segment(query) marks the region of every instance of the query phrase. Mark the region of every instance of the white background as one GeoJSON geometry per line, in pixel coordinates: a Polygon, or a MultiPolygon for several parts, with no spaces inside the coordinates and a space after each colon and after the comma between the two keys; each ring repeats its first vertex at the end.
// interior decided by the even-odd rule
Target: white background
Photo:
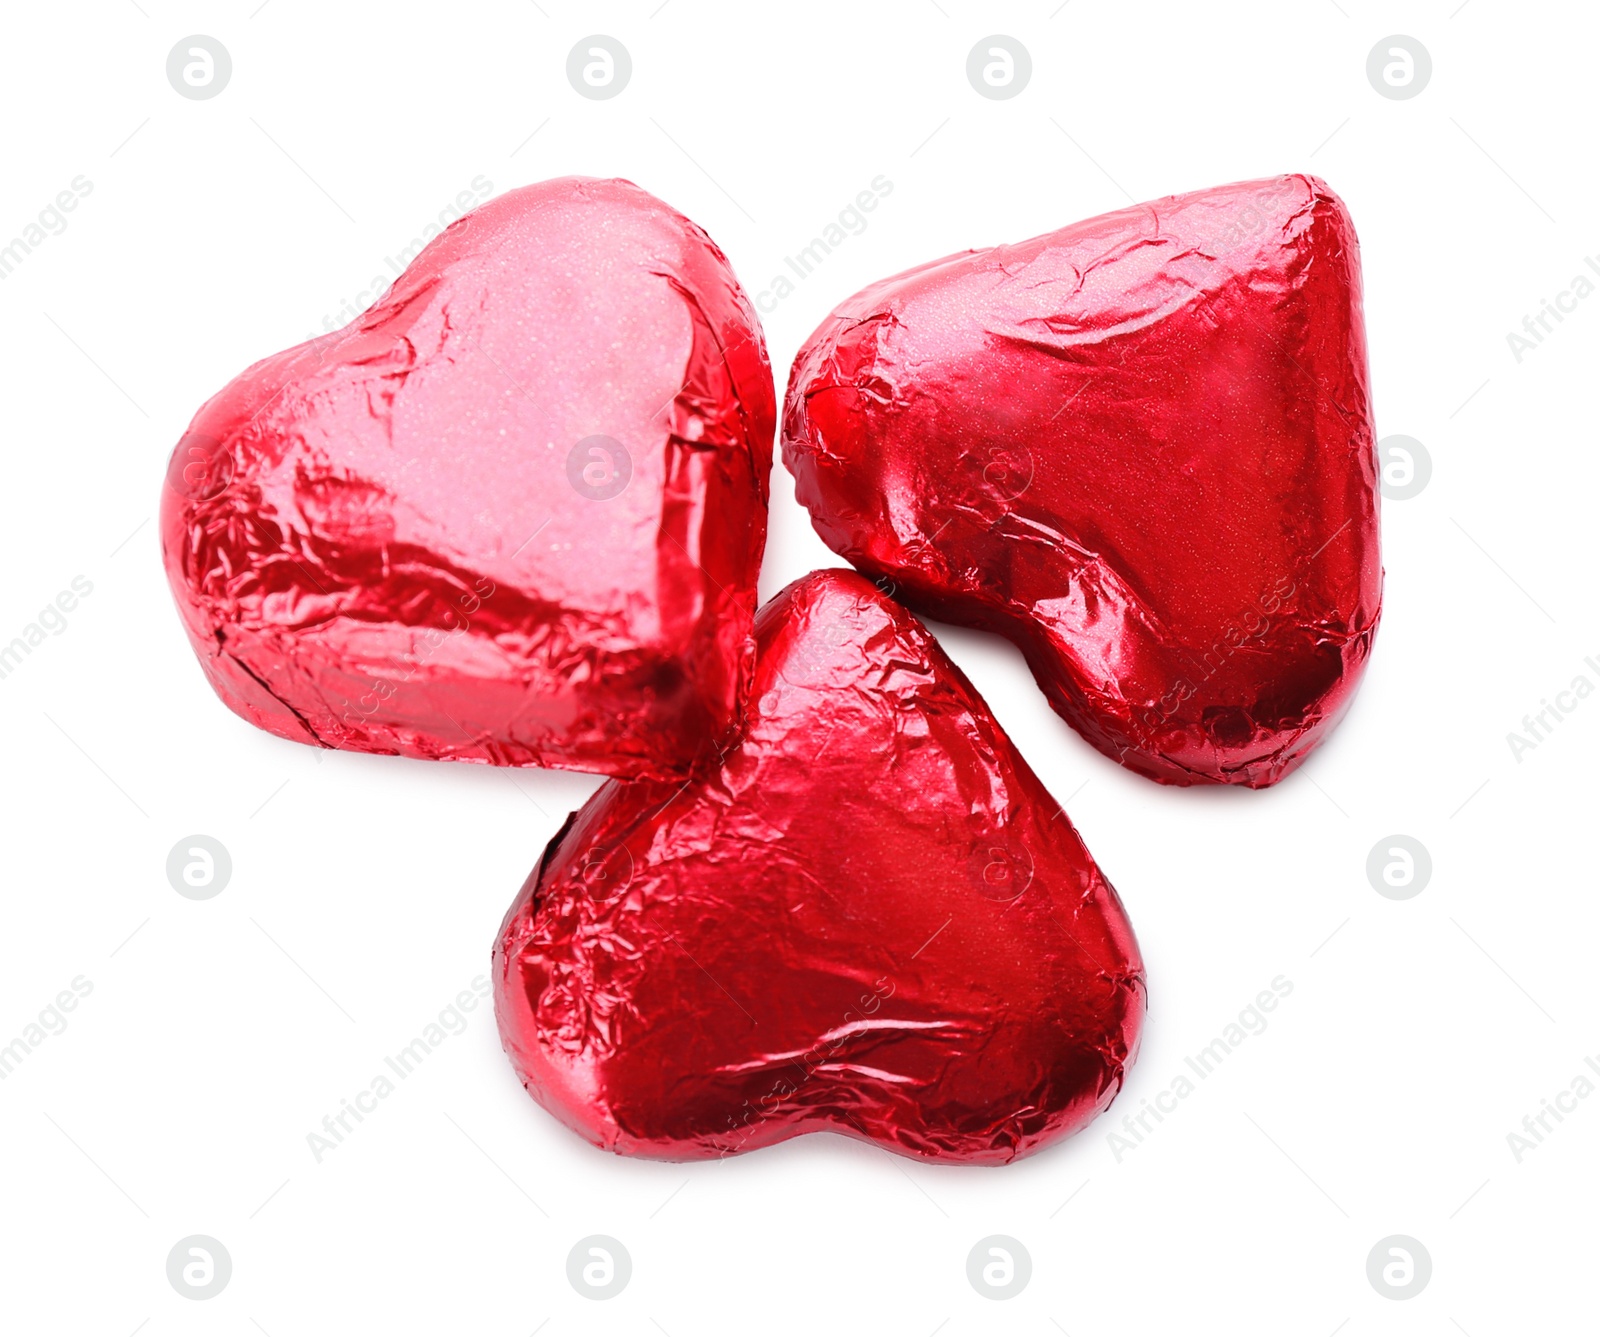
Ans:
{"type": "MultiPolygon", "coordinates": [[[[2,643],[81,574],[94,591],[0,687],[8,792],[0,938],[0,1045],[81,974],[93,993],[0,1083],[0,1329],[32,1333],[769,1333],[1192,1332],[1505,1334],[1592,1329],[1600,1097],[1587,1099],[1518,1163],[1506,1138],[1600,1054],[1593,779],[1600,696],[1518,762],[1505,737],[1596,656],[1593,382],[1600,299],[1585,303],[1518,364],[1505,337],[1600,249],[1593,143],[1596,18],[1578,5],[1271,0],[1256,4],[812,0],[804,5],[473,0],[445,5],[88,0],[5,9],[0,242],[18,233],[78,174],[93,193],[0,284],[4,443],[2,643]],[[1167,790],[1117,769],[1056,719],[1007,643],[938,627],[1121,892],[1146,953],[1152,1005],[1142,1055],[1112,1113],[1068,1143],[1006,1169],[931,1168],[831,1136],[691,1167],[624,1160],[589,1148],[526,1098],[500,1051],[487,1006],[318,1165],[305,1139],[486,967],[496,925],[544,843],[593,779],[317,752],[252,730],[212,697],[181,633],[160,566],[154,517],[168,453],[199,404],[251,361],[311,335],[479,173],[501,189],[569,173],[628,176],[706,226],[753,293],[880,173],[894,192],[764,323],[778,377],[828,308],[867,282],[956,249],[1024,238],[1136,200],[1282,171],[1315,171],[1345,197],[1361,235],[1378,432],[1422,439],[1435,469],[1421,496],[1384,505],[1385,608],[1371,666],[1349,718],[1301,772],[1270,792],[1167,790]],[[1140,1147],[1118,1159],[1106,1139],[1279,974],[1294,992],[1140,1147]],[[633,81],[614,101],[585,101],[565,80],[566,53],[589,33],[613,34],[632,53],[633,81]],[[1003,1304],[976,1295],[964,1267],[974,1241],[997,1232],[1023,1241],[1035,1267],[1027,1290],[1003,1304]],[[620,1297],[596,1304],[567,1285],[567,1250],[593,1232],[624,1241],[635,1271],[620,1297]],[[980,99],[964,76],[968,50],[996,31],[1028,46],[1033,82],[1011,101],[980,99]],[[197,832],[227,845],[234,877],[213,901],[180,899],[164,875],[169,848],[197,832]],[[213,101],[183,100],[165,80],[167,51],[198,32],[232,52],[232,83],[213,101]],[[1394,32],[1426,44],[1434,77],[1413,101],[1381,99],[1364,74],[1368,50],[1394,32]],[[1414,900],[1383,900],[1365,877],[1368,850],[1393,832],[1424,842],[1435,872],[1414,900]],[[234,1276],[215,1300],[182,1298],[164,1274],[173,1242],[199,1232],[224,1241],[234,1276]],[[1421,1296],[1397,1303],[1368,1285],[1367,1252],[1396,1232],[1422,1240],[1435,1270],[1421,1296]]],[[[762,595],[834,559],[814,536],[779,465],[762,595]]]]}

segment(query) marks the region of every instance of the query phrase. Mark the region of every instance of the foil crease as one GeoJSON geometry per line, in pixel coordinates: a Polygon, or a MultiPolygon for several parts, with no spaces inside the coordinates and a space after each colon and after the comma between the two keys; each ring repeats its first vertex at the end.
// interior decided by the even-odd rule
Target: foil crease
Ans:
{"type": "Polygon", "coordinates": [[[921,613],[1012,638],[1056,711],[1104,754],[1162,783],[1270,785],[1296,768],[1346,710],[1370,653],[1381,604],[1377,482],[1357,239],[1345,205],[1317,178],[1284,176],[1166,198],[1088,220],[1026,242],[955,255],[875,284],[840,305],[811,336],[793,363],[783,422],[783,457],[825,543],[921,613]]]}
{"type": "Polygon", "coordinates": [[[756,580],[764,544],[775,407],[771,373],[757,317],[720,251],[697,226],[630,183],[569,177],[507,192],[455,222],[420,253],[381,301],[345,328],[256,363],[202,407],[172,456],[161,505],[165,568],[188,636],[215,691],[241,717],[283,738],[358,751],[660,777],[687,773],[737,730],[752,662],[756,580]]]}
{"type": "Polygon", "coordinates": [[[1143,963],[1122,906],[1065,815],[1011,744],[975,690],[915,618],[853,572],[825,570],[794,583],[763,607],[756,620],[757,653],[748,730],[712,770],[686,783],[610,781],[555,836],[508,913],[495,946],[493,976],[501,1040],[528,1092],[552,1114],[597,1146],[630,1155],[679,1160],[726,1157],[816,1130],[844,1134],[925,1160],[996,1165],[1030,1153],[1084,1126],[1112,1101],[1136,1052],[1145,1006],[1143,963]]]}

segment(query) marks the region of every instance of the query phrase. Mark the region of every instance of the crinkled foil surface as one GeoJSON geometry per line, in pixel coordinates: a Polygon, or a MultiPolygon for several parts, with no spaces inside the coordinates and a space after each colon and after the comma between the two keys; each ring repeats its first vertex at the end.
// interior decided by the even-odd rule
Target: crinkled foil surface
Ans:
{"type": "Polygon", "coordinates": [[[509,191],[458,221],[420,253],[382,301],[349,326],[253,365],[203,407],[173,455],[160,515],[166,569],[188,635],[217,694],[242,717],[285,738],[362,751],[648,776],[683,774],[735,730],[752,659],[756,579],[763,547],[775,404],[759,323],[721,253],[697,226],[628,182],[568,178],[509,191]]]}
{"type": "Polygon", "coordinates": [[[1303,760],[1345,709],[1370,653],[1381,597],[1376,478],[1357,239],[1344,205],[1319,179],[1291,175],[1181,195],[1108,214],[1017,245],[960,254],[879,283],[840,305],[795,360],[784,418],[784,456],[821,537],[865,573],[892,581],[896,596],[927,615],[1003,633],[1019,645],[1056,710],[1097,747],[1133,770],[1167,783],[1273,784],[1303,760]]]}
{"type": "Polygon", "coordinates": [[[1135,1052],[1146,1003],[1142,962],[1122,906],[1066,818],[1004,734],[979,696],[917,620],[853,572],[822,571],[795,582],[760,611],[750,727],[717,768],[686,784],[611,781],[556,835],[508,914],[495,950],[494,982],[502,1042],[532,1096],[590,1142],[621,1153],[671,1159],[718,1158],[821,1129],[869,1140],[909,1156],[960,1163],[1005,1163],[1080,1128],[1110,1103],[1135,1052]]]}

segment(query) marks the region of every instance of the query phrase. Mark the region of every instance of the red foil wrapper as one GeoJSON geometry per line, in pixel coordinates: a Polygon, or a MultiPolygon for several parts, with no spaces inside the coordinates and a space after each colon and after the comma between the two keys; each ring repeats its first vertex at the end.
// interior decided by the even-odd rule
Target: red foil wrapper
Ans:
{"type": "Polygon", "coordinates": [[[784,419],[784,456],[821,538],[863,571],[892,582],[897,598],[936,618],[1000,632],[1018,644],[1055,709],[1104,754],[1163,783],[1274,784],[1304,759],[1346,708],[1370,652],[1381,596],[1376,475],[1356,233],[1342,202],[1317,178],[1287,176],[1181,195],[1108,214],[1017,245],[959,254],[878,283],[842,304],[813,334],[794,362],[784,419]]]}
{"type": "Polygon", "coordinates": [[[763,546],[776,403],[758,321],[723,256],[700,228],[629,182],[567,178],[508,192],[457,221],[422,251],[381,301],[349,326],[253,365],[202,408],[172,457],[160,515],[166,570],[190,639],[217,694],[240,716],[284,738],[361,751],[658,777],[685,773],[736,727],[752,662],[756,580],[763,546]]]}
{"type": "Polygon", "coordinates": [[[686,784],[610,782],[552,840],[504,921],[493,960],[496,1006],[503,1045],[533,1098],[592,1143],[619,1153],[680,1160],[725,1156],[821,1129],[861,1138],[913,1157],[959,1163],[1004,1163],[1079,1129],[1113,1100],[1136,1049],[1146,1001],[1142,963],[1122,906],[1064,815],[1002,731],[979,696],[918,621],[854,573],[828,570],[795,582],[758,613],[755,679],[748,732],[716,769],[686,784]]]}

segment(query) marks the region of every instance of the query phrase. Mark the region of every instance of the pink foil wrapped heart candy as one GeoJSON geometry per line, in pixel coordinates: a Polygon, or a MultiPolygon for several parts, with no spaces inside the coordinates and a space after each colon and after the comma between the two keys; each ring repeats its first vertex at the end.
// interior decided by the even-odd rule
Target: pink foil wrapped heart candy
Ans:
{"type": "Polygon", "coordinates": [[[629,182],[567,178],[511,191],[460,219],[422,251],[382,301],[346,328],[256,363],[207,403],[173,454],[160,521],[167,573],[189,638],[218,696],[244,719],[285,738],[360,751],[653,776],[685,774],[737,728],[751,663],[755,584],[763,547],[775,406],[770,371],[757,319],[721,253],[698,227],[629,182]]]}

